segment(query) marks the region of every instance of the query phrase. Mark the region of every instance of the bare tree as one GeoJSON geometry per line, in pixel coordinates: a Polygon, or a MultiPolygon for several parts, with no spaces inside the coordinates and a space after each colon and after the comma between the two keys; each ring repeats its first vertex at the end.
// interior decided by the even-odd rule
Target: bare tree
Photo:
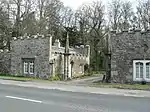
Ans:
{"type": "Polygon", "coordinates": [[[39,19],[38,20],[38,27],[39,31],[38,31],[41,35],[41,33],[44,34],[45,34],[46,30],[45,25],[46,27],[46,19],[44,13],[45,13],[45,9],[47,4],[46,5],[47,1],[48,0],[37,0],[37,12],[39,12],[38,15],[39,19]]]}
{"type": "Polygon", "coordinates": [[[48,33],[52,34],[57,35],[57,30],[58,32],[57,28],[58,30],[58,26],[60,23],[60,12],[63,5],[62,2],[61,2],[58,0],[50,0],[52,1],[48,1],[46,7],[45,6],[45,11],[44,15],[47,21],[47,25],[48,33]]]}
{"type": "Polygon", "coordinates": [[[75,18],[73,10],[69,7],[63,7],[61,11],[61,22],[62,26],[69,27],[71,27],[75,25],[75,20],[74,16],[75,18]]]}
{"type": "Polygon", "coordinates": [[[121,18],[121,8],[122,4],[121,0],[112,0],[109,4],[108,10],[109,18],[110,23],[109,23],[111,27],[113,30],[117,30],[119,27],[120,22],[121,18]]]}
{"type": "Polygon", "coordinates": [[[134,12],[133,11],[131,2],[125,1],[122,3],[121,10],[121,19],[120,28],[121,30],[125,29],[129,29],[131,25],[131,19],[133,15],[134,17],[134,12]]]}
{"type": "Polygon", "coordinates": [[[139,21],[141,25],[140,24],[141,28],[144,28],[145,30],[149,28],[150,28],[150,0],[144,0],[146,1],[142,0],[144,1],[139,1],[139,3],[137,7],[137,9],[138,19],[141,21],[139,21]]]}
{"type": "Polygon", "coordinates": [[[90,12],[88,11],[90,11],[89,7],[90,9],[89,5],[85,4],[84,3],[81,7],[80,6],[78,10],[77,10],[75,15],[76,19],[77,26],[79,30],[80,35],[79,33],[80,37],[80,43],[84,44],[84,45],[88,43],[88,39],[87,36],[88,38],[87,32],[88,32],[90,28],[89,25],[89,20],[90,22],[89,17],[90,12]]]}
{"type": "Polygon", "coordinates": [[[105,30],[104,32],[105,26],[105,18],[104,20],[105,13],[105,9],[103,4],[102,1],[95,1],[90,4],[86,4],[81,7],[78,14],[78,18],[79,26],[81,34],[82,35],[84,36],[85,34],[89,36],[88,38],[83,38],[83,40],[84,44],[87,39],[90,43],[92,48],[91,47],[92,51],[93,56],[92,54],[93,59],[91,60],[93,64],[94,62],[95,64],[94,63],[95,69],[97,72],[99,69],[99,63],[98,59],[99,57],[99,53],[102,49],[102,41],[105,34],[105,30]]]}
{"type": "Polygon", "coordinates": [[[13,15],[10,16],[14,16],[15,20],[14,21],[14,28],[13,26],[14,31],[14,33],[13,31],[14,36],[18,36],[23,34],[23,29],[24,29],[22,25],[23,25],[22,23],[24,20],[24,18],[27,18],[28,14],[32,12],[33,1],[31,0],[10,0],[9,3],[10,5],[11,3],[11,11],[13,15]]]}

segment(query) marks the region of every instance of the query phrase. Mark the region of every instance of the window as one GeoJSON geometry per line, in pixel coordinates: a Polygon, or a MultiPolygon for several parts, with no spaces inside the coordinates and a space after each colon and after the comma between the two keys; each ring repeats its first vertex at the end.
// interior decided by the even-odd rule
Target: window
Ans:
{"type": "Polygon", "coordinates": [[[146,80],[144,81],[150,82],[150,60],[134,60],[133,63],[133,80],[135,81],[139,81],[146,80]]]}
{"type": "Polygon", "coordinates": [[[27,74],[28,72],[28,63],[26,62],[24,62],[24,74],[27,74]]]}
{"type": "Polygon", "coordinates": [[[26,74],[34,74],[34,60],[30,59],[23,59],[23,73],[26,74]]]}
{"type": "Polygon", "coordinates": [[[150,79],[150,62],[148,63],[146,63],[146,78],[150,79]]]}
{"type": "Polygon", "coordinates": [[[29,64],[29,72],[30,74],[34,74],[34,64],[35,63],[31,62],[29,64]]]}
{"type": "Polygon", "coordinates": [[[143,63],[139,62],[137,62],[136,65],[136,78],[143,78],[143,63]]]}

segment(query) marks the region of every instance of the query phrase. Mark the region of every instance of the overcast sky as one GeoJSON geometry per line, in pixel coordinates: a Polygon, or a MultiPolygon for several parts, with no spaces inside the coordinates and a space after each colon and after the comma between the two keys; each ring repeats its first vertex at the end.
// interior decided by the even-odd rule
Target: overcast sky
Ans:
{"type": "Polygon", "coordinates": [[[63,1],[65,6],[69,6],[73,8],[73,9],[77,9],[78,6],[82,5],[82,3],[91,1],[89,0],[60,0],[63,1]]]}
{"type": "MultiPolygon", "coordinates": [[[[77,7],[78,7],[84,3],[85,2],[89,2],[93,0],[60,0],[63,1],[65,6],[69,6],[73,8],[73,9],[77,9],[77,7]]],[[[136,0],[128,0],[133,4],[134,8],[136,4],[135,5],[136,0]]],[[[103,2],[103,3],[107,5],[108,1],[111,1],[109,0],[102,0],[103,2]]]]}

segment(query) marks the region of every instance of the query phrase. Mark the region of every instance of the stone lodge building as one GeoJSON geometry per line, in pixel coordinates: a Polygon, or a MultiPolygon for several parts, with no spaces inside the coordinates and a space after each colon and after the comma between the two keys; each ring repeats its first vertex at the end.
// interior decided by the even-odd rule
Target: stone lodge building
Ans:
{"type": "Polygon", "coordinates": [[[129,31],[125,31],[118,33],[115,32],[117,31],[111,31],[110,35],[111,45],[111,76],[113,80],[113,81],[118,82],[124,83],[129,82],[139,82],[143,81],[150,82],[150,30],[144,31],[138,30],[140,29],[137,29],[129,31]]]}
{"type": "Polygon", "coordinates": [[[14,75],[22,75],[30,77],[35,77],[46,78],[60,74],[59,75],[65,76],[65,78],[71,78],[79,75],[83,75],[87,70],[90,62],[90,47],[89,45],[77,47],[73,48],[69,47],[69,39],[68,35],[66,41],[66,46],[62,47],[59,41],[60,40],[55,40],[55,41],[52,45],[52,36],[50,35],[45,36],[41,35],[35,35],[30,37],[28,36],[20,37],[16,38],[15,36],[11,42],[11,51],[5,50],[6,51],[0,50],[0,64],[1,68],[0,69],[0,73],[6,74],[7,73],[14,75]]]}

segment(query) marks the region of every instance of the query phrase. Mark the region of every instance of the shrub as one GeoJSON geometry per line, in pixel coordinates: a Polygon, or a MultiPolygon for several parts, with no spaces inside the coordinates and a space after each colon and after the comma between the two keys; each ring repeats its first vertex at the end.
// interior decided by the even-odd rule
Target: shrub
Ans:
{"type": "Polygon", "coordinates": [[[52,77],[51,76],[49,80],[54,81],[60,81],[61,80],[61,76],[60,75],[56,75],[52,77]]]}

